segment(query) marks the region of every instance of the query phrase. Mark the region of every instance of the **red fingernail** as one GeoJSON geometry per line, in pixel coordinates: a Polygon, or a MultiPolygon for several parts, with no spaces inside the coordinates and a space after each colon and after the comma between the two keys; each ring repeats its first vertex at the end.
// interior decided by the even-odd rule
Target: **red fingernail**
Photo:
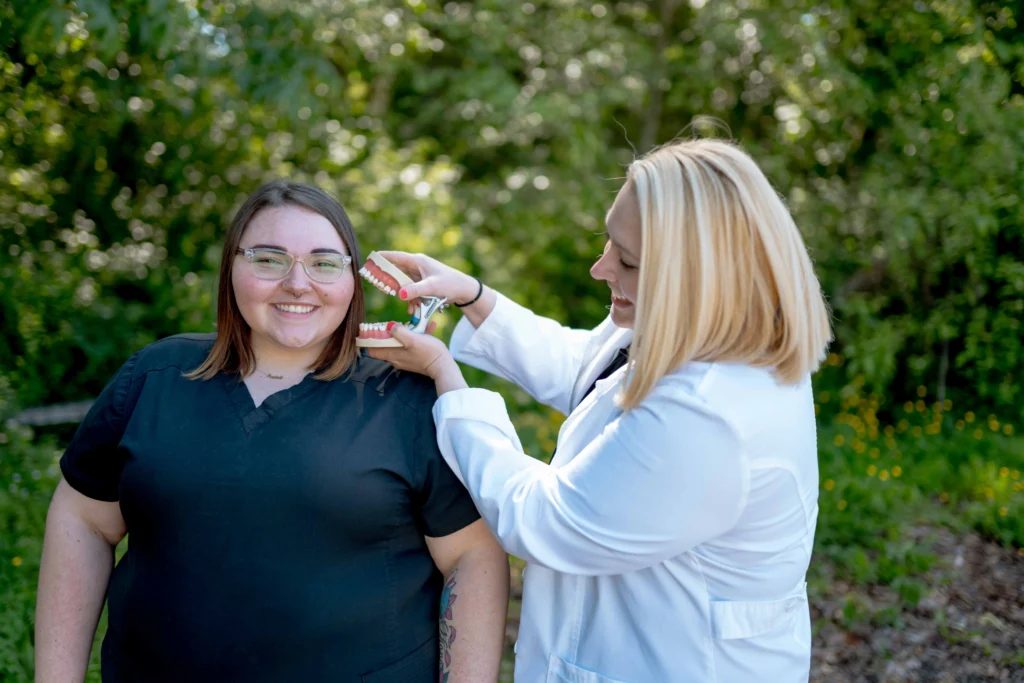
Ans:
{"type": "Polygon", "coordinates": [[[402,300],[406,300],[408,297],[407,291],[404,288],[399,291],[399,298],[402,300]]]}
{"type": "Polygon", "coordinates": [[[389,322],[386,327],[387,331],[390,332],[393,327],[398,323],[395,322],[389,322]]]}

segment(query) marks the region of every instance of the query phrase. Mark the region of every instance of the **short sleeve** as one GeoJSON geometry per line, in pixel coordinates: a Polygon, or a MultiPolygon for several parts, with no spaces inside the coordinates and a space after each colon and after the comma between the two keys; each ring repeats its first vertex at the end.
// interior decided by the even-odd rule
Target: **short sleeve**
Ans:
{"type": "Polygon", "coordinates": [[[119,445],[130,415],[131,395],[133,391],[133,374],[138,354],[127,361],[105,387],[80,424],[60,461],[61,470],[65,479],[73,489],[92,499],[109,502],[117,502],[121,474],[125,461],[119,445]]]}
{"type": "Polygon", "coordinates": [[[430,405],[424,405],[417,411],[415,436],[411,441],[415,450],[414,460],[417,464],[418,505],[417,524],[422,535],[435,538],[446,536],[456,532],[476,521],[480,516],[468,492],[446,463],[437,445],[436,430],[430,405]]]}

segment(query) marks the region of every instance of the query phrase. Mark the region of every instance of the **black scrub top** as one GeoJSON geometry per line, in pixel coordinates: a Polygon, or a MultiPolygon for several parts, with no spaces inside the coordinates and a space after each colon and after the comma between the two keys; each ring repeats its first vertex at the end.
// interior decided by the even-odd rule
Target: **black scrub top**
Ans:
{"type": "Polygon", "coordinates": [[[426,683],[437,679],[439,598],[443,583],[423,539],[452,534],[479,518],[470,497],[443,460],[437,447],[431,410],[436,397],[432,381],[401,371],[363,355],[349,375],[328,383],[308,376],[299,384],[270,396],[257,408],[239,377],[222,374],[208,381],[183,378],[207,357],[214,335],[177,335],[146,347],[127,362],[98,397],[60,461],[64,477],[73,488],[92,499],[118,502],[129,533],[128,550],[113,572],[108,589],[109,625],[101,652],[104,683],[182,681],[426,683]]]}

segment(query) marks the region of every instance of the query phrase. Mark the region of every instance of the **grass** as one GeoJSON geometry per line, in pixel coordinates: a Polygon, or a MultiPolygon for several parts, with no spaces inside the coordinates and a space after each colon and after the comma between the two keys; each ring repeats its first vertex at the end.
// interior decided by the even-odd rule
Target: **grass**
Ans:
{"type": "MultiPolygon", "coordinates": [[[[888,406],[879,396],[865,395],[857,382],[840,390],[817,390],[815,407],[819,414],[820,507],[815,555],[809,578],[811,595],[824,590],[824,582],[840,579],[856,584],[884,584],[898,592],[902,605],[872,612],[852,597],[842,609],[849,628],[900,626],[902,610],[916,606],[928,588],[922,577],[936,562],[927,545],[916,542],[912,531],[921,524],[946,526],[957,531],[972,529],[1004,545],[1020,549],[1024,544],[1024,441],[1014,427],[990,415],[930,399],[922,387],[913,401],[888,406]]],[[[47,504],[58,477],[59,444],[54,439],[37,437],[31,430],[5,422],[14,410],[11,389],[0,384],[0,492],[0,682],[32,681],[32,635],[36,580],[47,504]]],[[[562,419],[552,411],[540,409],[512,392],[510,403],[523,443],[533,454],[550,454],[562,419]]],[[[88,681],[99,681],[96,646],[88,681]]],[[[511,660],[508,656],[504,665],[510,681],[511,660]]],[[[512,604],[510,614],[518,615],[518,604],[512,604]]]]}

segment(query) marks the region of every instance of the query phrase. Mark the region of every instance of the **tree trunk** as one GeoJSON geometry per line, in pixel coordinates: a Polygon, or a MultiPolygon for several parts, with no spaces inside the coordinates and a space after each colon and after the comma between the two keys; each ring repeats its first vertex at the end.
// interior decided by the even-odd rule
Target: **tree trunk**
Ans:
{"type": "Polygon", "coordinates": [[[647,80],[650,94],[650,104],[645,114],[638,153],[645,154],[656,144],[663,104],[664,91],[661,86],[661,82],[664,78],[667,71],[664,53],[668,46],[675,12],[679,4],[679,0],[662,0],[660,21],[661,29],[656,42],[656,51],[652,68],[647,80]]]}

